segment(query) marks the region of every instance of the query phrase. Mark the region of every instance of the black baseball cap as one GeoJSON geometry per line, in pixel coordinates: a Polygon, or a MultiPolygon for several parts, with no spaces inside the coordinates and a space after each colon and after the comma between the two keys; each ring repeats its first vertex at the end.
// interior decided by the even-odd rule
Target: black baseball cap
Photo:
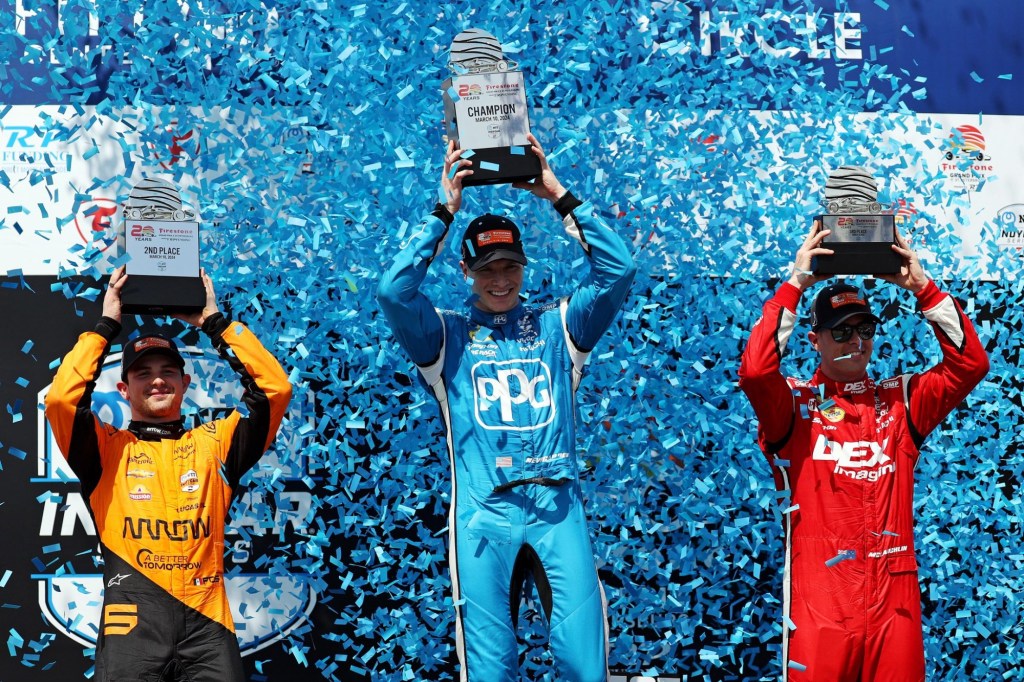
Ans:
{"type": "Polygon", "coordinates": [[[830,329],[835,327],[854,316],[863,315],[872,319],[877,323],[883,322],[872,313],[866,299],[856,287],[848,284],[839,283],[826,286],[817,294],[811,314],[811,327],[815,330],[822,328],[830,329]]]}
{"type": "Polygon", "coordinates": [[[122,356],[122,370],[121,374],[122,380],[126,378],[128,371],[134,363],[143,357],[152,354],[162,354],[172,358],[179,367],[184,370],[185,363],[173,340],[158,334],[150,334],[138,337],[130,341],[125,345],[122,356]]]}
{"type": "Polygon", "coordinates": [[[506,259],[526,265],[527,261],[523,248],[520,231],[516,224],[507,218],[491,214],[485,214],[474,219],[469,225],[464,233],[461,248],[462,259],[470,270],[477,270],[497,260],[506,259]]]}

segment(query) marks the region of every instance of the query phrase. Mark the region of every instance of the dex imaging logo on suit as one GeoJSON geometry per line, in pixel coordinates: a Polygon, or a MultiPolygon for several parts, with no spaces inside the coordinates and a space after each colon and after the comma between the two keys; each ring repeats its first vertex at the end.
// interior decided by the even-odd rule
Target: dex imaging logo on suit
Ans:
{"type": "Polygon", "coordinates": [[[499,430],[533,430],[547,425],[554,419],[555,409],[551,393],[551,370],[543,361],[533,360],[482,361],[472,367],[472,377],[477,421],[484,429],[499,430]]]}

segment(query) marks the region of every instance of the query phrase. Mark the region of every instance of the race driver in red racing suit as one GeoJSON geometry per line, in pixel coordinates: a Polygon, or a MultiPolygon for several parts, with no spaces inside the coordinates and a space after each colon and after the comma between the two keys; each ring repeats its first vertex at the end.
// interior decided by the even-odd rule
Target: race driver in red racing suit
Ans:
{"type": "Polygon", "coordinates": [[[980,382],[989,368],[987,356],[973,327],[955,300],[927,278],[914,252],[899,234],[893,248],[904,260],[900,273],[878,277],[911,291],[939,341],[943,360],[923,373],[902,374],[876,383],[866,373],[878,321],[857,288],[841,283],[825,287],[816,298],[808,337],[821,358],[819,367],[809,382],[782,376],[780,360],[795,325],[797,305],[805,288],[825,278],[810,273],[812,258],[833,253],[820,245],[826,234],[816,223],[796,255],[793,274],[763,306],[763,315],[753,329],[742,358],[739,383],[757,414],[759,444],[769,461],[778,490],[791,493],[785,518],[783,679],[798,682],[922,682],[925,676],[920,597],[913,534],[914,471],[922,441],[980,382]]]}
{"type": "Polygon", "coordinates": [[[281,366],[244,325],[219,313],[212,285],[205,272],[206,304],[202,312],[175,317],[201,328],[243,381],[246,417],[235,409],[226,417],[186,430],[181,417],[182,398],[191,380],[173,340],[157,335],[142,335],[125,343],[119,392],[128,401],[133,421],[123,430],[104,423],[92,412],[92,393],[111,342],[121,331],[120,291],[127,278],[122,267],[113,274],[103,301],[103,316],[93,331],[84,333],[62,362],[45,400],[46,413],[59,448],[78,477],[96,525],[104,561],[104,597],[96,657],[96,681],[135,681],[242,682],[244,673],[224,583],[224,524],[240,479],[272,444],[291,396],[291,386],[281,366]]]}

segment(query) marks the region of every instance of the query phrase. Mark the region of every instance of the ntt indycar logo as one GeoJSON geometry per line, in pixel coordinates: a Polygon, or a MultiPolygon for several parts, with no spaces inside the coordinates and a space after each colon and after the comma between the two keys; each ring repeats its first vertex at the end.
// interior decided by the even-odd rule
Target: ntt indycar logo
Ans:
{"type": "MultiPolygon", "coordinates": [[[[40,411],[38,437],[37,476],[31,480],[33,497],[41,503],[34,523],[38,524],[40,549],[28,550],[54,559],[46,564],[36,563],[37,573],[32,576],[38,587],[38,601],[42,617],[59,632],[88,649],[96,646],[104,588],[102,565],[98,550],[88,564],[95,572],[69,572],[64,567],[79,559],[77,551],[69,547],[88,542],[95,548],[99,540],[77,478],[60,453],[49,425],[40,411]]],[[[253,493],[244,494],[245,507],[236,511],[225,531],[225,575],[212,571],[194,579],[197,586],[224,581],[242,654],[250,655],[282,639],[307,622],[317,598],[308,576],[266,572],[263,553],[254,546],[264,534],[283,537],[307,531],[299,520],[307,517],[312,504],[311,492],[285,489],[280,492],[272,527],[253,508],[264,503],[253,493]],[[262,602],[262,606],[241,611],[242,605],[262,602]]],[[[192,381],[183,406],[207,421],[225,415],[241,394],[236,375],[222,360],[193,349],[181,349],[192,381]]],[[[127,518],[122,533],[144,542],[165,537],[181,541],[210,536],[212,519],[202,513],[200,502],[183,505],[180,510],[198,512],[195,519],[171,523],[147,518],[127,518]]],[[[118,353],[107,356],[93,394],[92,410],[104,422],[120,429],[130,422],[130,410],[115,387],[120,378],[121,357],[118,353]]],[[[158,553],[144,547],[132,558],[139,567],[173,574],[202,568],[199,561],[185,553],[158,553]]],[[[262,461],[281,474],[282,483],[298,482],[308,475],[303,458],[280,459],[269,451],[262,461]]],[[[153,459],[145,455],[131,459],[127,477],[146,481],[133,487],[133,495],[147,500],[154,477],[144,467],[153,465],[153,459]]],[[[170,483],[184,492],[198,485],[198,476],[192,470],[170,483]]],[[[279,434],[279,452],[296,452],[301,448],[288,441],[294,434],[279,434]]],[[[121,584],[132,576],[122,574],[111,579],[112,584],[121,584]]],[[[42,406],[48,386],[38,393],[38,404],[42,406]]]]}
{"type": "Polygon", "coordinates": [[[998,236],[997,243],[1002,248],[1024,249],[1024,204],[1018,203],[1001,208],[997,215],[998,236]]]}
{"type": "Polygon", "coordinates": [[[551,390],[552,385],[550,368],[537,358],[533,360],[482,361],[472,367],[476,419],[483,428],[491,430],[535,430],[553,422],[555,411],[551,390]]]}

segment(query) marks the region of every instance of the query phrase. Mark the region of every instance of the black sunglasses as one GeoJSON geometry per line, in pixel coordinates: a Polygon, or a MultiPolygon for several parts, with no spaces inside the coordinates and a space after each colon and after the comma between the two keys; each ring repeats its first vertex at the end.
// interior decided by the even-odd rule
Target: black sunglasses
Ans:
{"type": "Polygon", "coordinates": [[[829,330],[835,342],[839,343],[843,343],[849,340],[855,330],[862,340],[870,340],[875,335],[877,328],[876,322],[872,321],[864,321],[855,326],[847,324],[837,325],[829,330]]]}

